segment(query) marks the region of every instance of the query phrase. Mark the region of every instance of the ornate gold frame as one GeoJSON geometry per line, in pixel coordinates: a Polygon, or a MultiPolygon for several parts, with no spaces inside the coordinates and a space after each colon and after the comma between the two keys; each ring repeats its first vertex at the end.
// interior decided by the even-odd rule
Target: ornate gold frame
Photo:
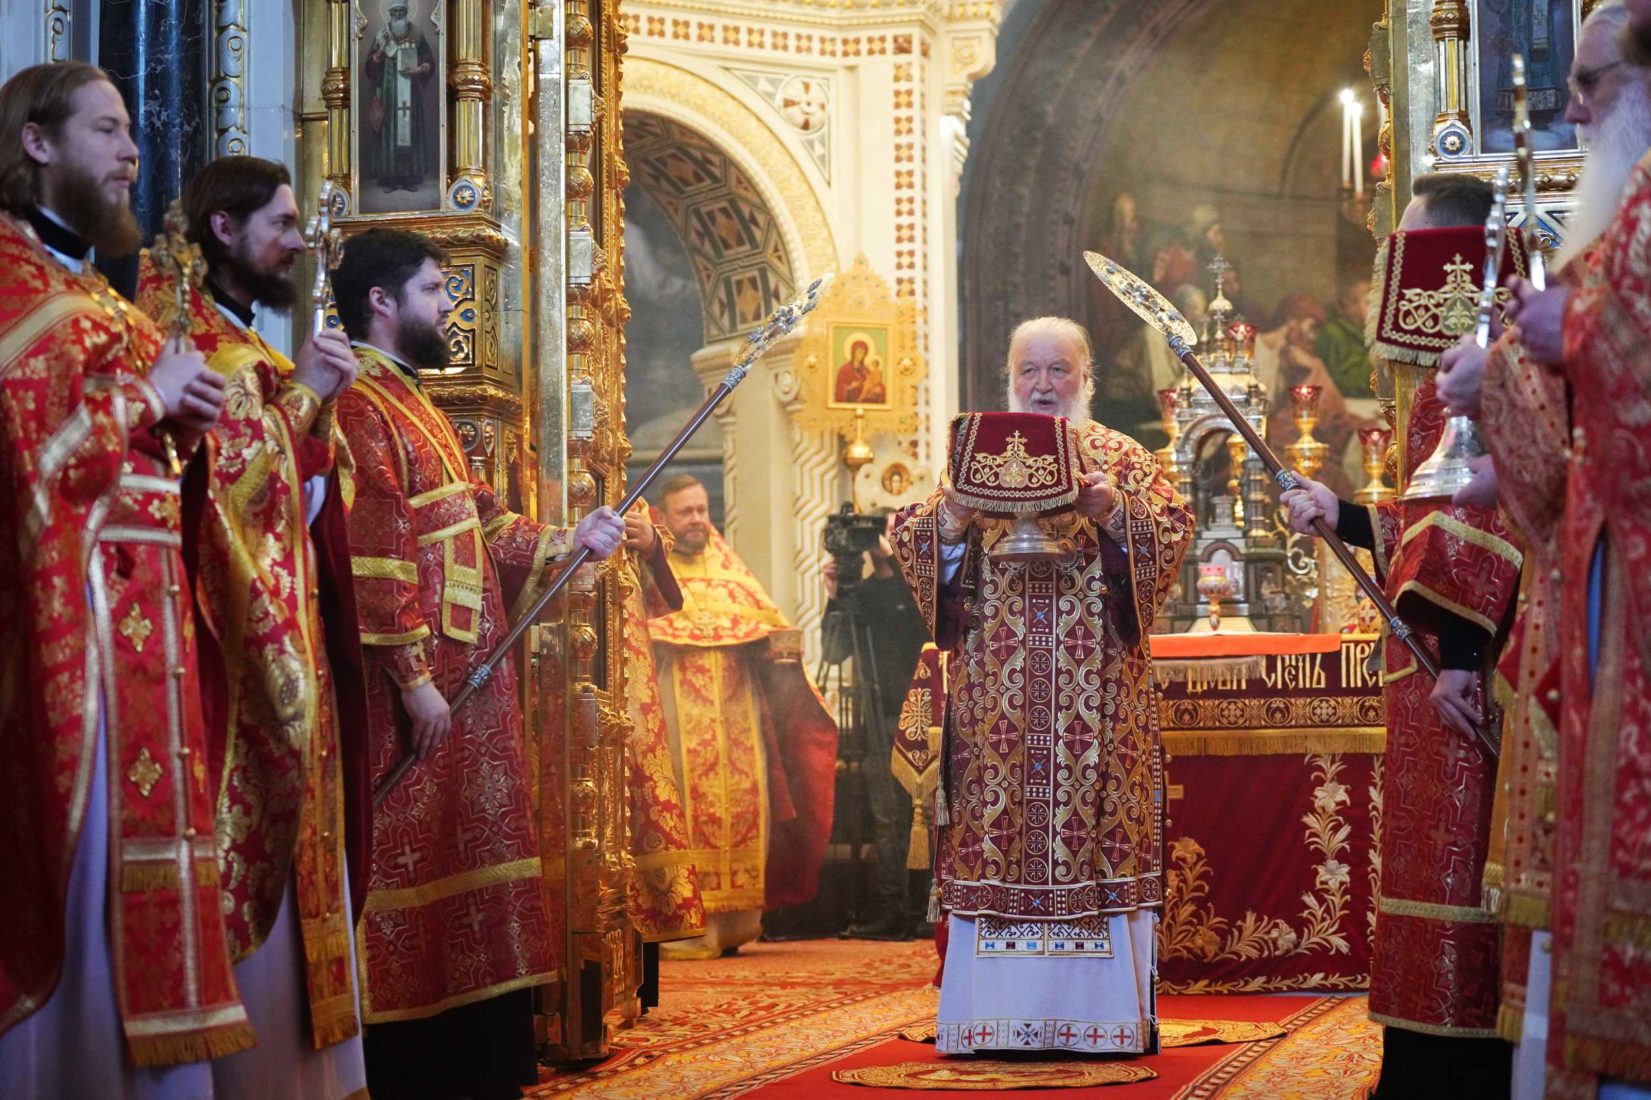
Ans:
{"type": "Polygon", "coordinates": [[[793,416],[797,425],[806,430],[835,430],[848,440],[861,428],[865,433],[914,434],[918,428],[919,391],[927,375],[927,365],[918,348],[915,299],[893,296],[886,281],[873,270],[862,254],[848,269],[837,276],[809,318],[793,358],[798,366],[799,398],[793,416]],[[834,393],[838,351],[833,346],[833,333],[842,330],[887,333],[887,356],[882,370],[887,399],[877,404],[838,403],[834,393]],[[863,413],[863,423],[855,423],[863,413]]]}

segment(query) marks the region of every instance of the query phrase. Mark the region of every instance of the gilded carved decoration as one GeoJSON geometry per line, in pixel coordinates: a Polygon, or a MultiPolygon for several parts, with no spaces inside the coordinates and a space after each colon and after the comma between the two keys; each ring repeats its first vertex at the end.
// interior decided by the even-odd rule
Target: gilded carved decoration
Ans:
{"type": "MultiPolygon", "coordinates": [[[[639,1014],[640,947],[625,914],[627,876],[634,871],[627,841],[624,740],[628,725],[624,696],[622,601],[615,569],[605,568],[587,585],[573,585],[566,607],[568,720],[564,734],[567,841],[566,854],[568,957],[557,1057],[584,1059],[607,1054],[609,1013],[632,1019],[639,1014]],[[594,970],[601,976],[596,990],[576,978],[594,970]]],[[[587,510],[621,501],[629,445],[623,430],[623,328],[629,312],[622,291],[622,196],[628,173],[622,161],[619,60],[625,35],[616,16],[617,0],[563,0],[563,43],[569,123],[565,135],[564,216],[569,242],[565,334],[569,403],[566,488],[570,522],[587,510]]]]}
{"type": "Polygon", "coordinates": [[[804,429],[837,431],[847,441],[857,432],[908,435],[918,431],[918,390],[926,375],[926,365],[919,351],[915,303],[907,296],[890,296],[888,285],[862,256],[836,278],[809,319],[795,358],[798,406],[792,417],[804,429]]]}
{"type": "MultiPolygon", "coordinates": [[[[1474,7],[1466,0],[1436,0],[1427,16],[1427,31],[1434,44],[1434,62],[1423,69],[1413,65],[1400,76],[1410,87],[1400,103],[1408,102],[1413,116],[1431,102],[1435,111],[1428,147],[1436,169],[1465,171],[1490,180],[1502,165],[1513,163],[1511,136],[1501,119],[1511,110],[1503,87],[1488,83],[1499,79],[1508,57],[1510,34],[1518,50],[1520,34],[1541,39],[1541,44],[1525,46],[1531,62],[1541,52],[1546,67],[1538,77],[1533,67],[1532,116],[1537,129],[1536,182],[1540,195],[1537,230],[1551,243],[1563,236],[1568,193],[1574,188],[1583,157],[1574,138],[1566,138],[1563,130],[1564,82],[1582,20],[1594,5],[1588,1],[1542,5],[1532,11],[1556,13],[1565,24],[1555,38],[1552,19],[1541,28],[1514,28],[1514,6],[1503,12],[1480,12],[1484,18],[1503,22],[1475,26],[1474,7]],[[1495,120],[1485,116],[1493,103],[1495,120]],[[1541,133],[1545,126],[1554,128],[1550,134],[1541,133]]],[[[1511,218],[1513,224],[1523,224],[1523,211],[1511,218]]],[[[1411,176],[1419,173],[1413,151],[1411,176]]],[[[1420,27],[1407,28],[1413,37],[1420,27]]]]}
{"type": "Polygon", "coordinates": [[[217,156],[243,155],[249,152],[249,129],[246,80],[246,64],[249,45],[246,0],[214,0],[214,25],[215,33],[210,72],[210,98],[213,153],[217,156]]]}
{"type": "MultiPolygon", "coordinates": [[[[546,521],[571,524],[585,511],[620,498],[627,443],[623,434],[621,240],[618,58],[622,45],[615,0],[549,0],[505,7],[486,0],[422,0],[410,16],[426,41],[396,73],[422,80],[421,65],[441,89],[435,187],[420,174],[417,194],[384,177],[384,152],[368,148],[368,136],[390,117],[382,102],[375,104],[363,58],[391,30],[370,0],[305,0],[319,96],[305,103],[314,129],[306,190],[313,195],[323,175],[344,190],[336,222],[346,234],[382,224],[424,233],[448,252],[447,287],[456,304],[444,323],[452,365],[429,384],[432,396],[455,423],[473,475],[501,490],[514,508],[546,521]],[[376,125],[358,115],[383,111],[376,125]]],[[[540,1032],[558,1058],[585,1059],[608,1053],[608,1015],[635,1016],[640,949],[622,908],[629,858],[626,846],[620,602],[613,574],[595,570],[570,585],[562,607],[530,630],[523,662],[528,764],[537,783],[544,884],[561,973],[541,996],[540,1032]]]]}
{"type": "Polygon", "coordinates": [[[44,11],[44,59],[51,62],[67,61],[71,58],[71,45],[73,17],[71,0],[46,0],[44,11]]]}

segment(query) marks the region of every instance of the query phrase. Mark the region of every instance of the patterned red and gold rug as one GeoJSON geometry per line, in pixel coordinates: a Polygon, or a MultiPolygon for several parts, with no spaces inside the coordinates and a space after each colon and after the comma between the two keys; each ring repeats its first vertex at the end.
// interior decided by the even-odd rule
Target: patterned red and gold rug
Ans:
{"type": "Polygon", "coordinates": [[[615,1056],[595,1066],[545,1076],[531,1098],[589,1097],[604,1100],[712,1100],[735,1097],[867,1100],[873,1087],[926,1090],[960,1097],[981,1088],[1017,1088],[1021,1097],[1082,1095],[1069,1089],[1110,1083],[1105,1096],[1130,1100],[1358,1100],[1374,1082],[1380,1048],[1380,1030],[1366,1021],[1363,997],[1299,995],[1257,996],[1168,996],[1159,1001],[1166,1039],[1183,1043],[1151,1058],[1105,1061],[1086,1059],[1007,1059],[985,1068],[973,1059],[943,1058],[919,1040],[937,1005],[933,945],[811,941],[748,945],[736,958],[663,964],[660,1006],[616,1038],[615,1056]],[[1101,1077],[1141,1078],[1106,1083],[1101,1077]]]}

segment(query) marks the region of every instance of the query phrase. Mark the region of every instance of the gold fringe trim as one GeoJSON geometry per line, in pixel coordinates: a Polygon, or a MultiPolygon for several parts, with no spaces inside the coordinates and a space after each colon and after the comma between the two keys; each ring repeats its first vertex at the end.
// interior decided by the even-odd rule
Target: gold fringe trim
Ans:
{"type": "Polygon", "coordinates": [[[1163,745],[1177,754],[1213,756],[1241,756],[1343,753],[1381,753],[1385,750],[1386,732],[1383,727],[1352,727],[1339,729],[1230,731],[1168,730],[1162,733],[1163,745]]]}
{"type": "Polygon", "coordinates": [[[180,874],[176,863],[125,863],[121,869],[120,888],[122,893],[144,893],[178,889],[180,885],[180,874]]]}
{"type": "Polygon", "coordinates": [[[307,963],[313,964],[347,958],[351,942],[353,937],[347,929],[341,928],[339,930],[325,933],[318,936],[303,936],[307,963]]]}
{"type": "Polygon", "coordinates": [[[1448,923],[1487,924],[1496,922],[1495,914],[1483,902],[1478,907],[1419,901],[1410,899],[1381,896],[1377,900],[1377,912],[1383,915],[1429,920],[1448,923]]]}
{"type": "Polygon", "coordinates": [[[1376,339],[1372,341],[1374,353],[1393,361],[1425,368],[1436,368],[1442,358],[1443,351],[1428,351],[1420,350],[1376,339]]]}
{"type": "Polygon", "coordinates": [[[367,1006],[367,996],[363,997],[362,1019],[364,1024],[379,1024],[426,1018],[449,1010],[492,998],[503,994],[550,983],[559,980],[562,975],[560,970],[554,969],[527,975],[447,998],[433,1003],[412,1008],[376,1011],[367,1006]]]}
{"type": "Polygon", "coordinates": [[[161,1067],[207,1061],[248,1050],[256,1046],[256,1036],[249,1022],[188,1034],[134,1038],[127,1036],[128,1054],[135,1067],[161,1067]]]}
{"type": "MultiPolygon", "coordinates": [[[[121,866],[120,887],[121,893],[145,893],[179,889],[180,884],[179,868],[176,862],[143,861],[126,863],[121,866]]],[[[193,876],[196,884],[204,889],[217,890],[221,883],[221,872],[215,858],[197,858],[194,862],[193,876]]]]}
{"type": "Polygon", "coordinates": [[[1496,1024],[1496,1030],[1499,1036],[1510,1043],[1517,1044],[1522,1041],[1523,1007],[1504,1004],[1499,1009],[1496,1024]]]}
{"type": "Polygon", "coordinates": [[[352,994],[348,999],[346,1010],[335,1018],[327,1021],[313,1020],[311,1029],[313,1048],[318,1051],[348,1040],[359,1034],[360,1030],[354,1011],[354,999],[352,994]]]}
{"type": "Polygon", "coordinates": [[[938,923],[944,918],[940,900],[938,884],[932,881],[926,915],[927,921],[932,924],[938,923]]]}
{"type": "Polygon", "coordinates": [[[1501,916],[1505,923],[1546,931],[1550,926],[1549,904],[1547,898],[1516,890],[1509,890],[1504,892],[1501,916]]]}
{"type": "Polygon", "coordinates": [[[1613,947],[1631,945],[1639,953],[1651,949],[1651,917],[1631,913],[1615,912],[1606,914],[1603,923],[1603,938],[1613,947]]]}
{"type": "Polygon", "coordinates": [[[1564,1060],[1567,1067],[1591,1071],[1601,1076],[1640,1082],[1651,1081],[1651,1047],[1575,1035],[1566,1038],[1564,1042],[1564,1060]]]}
{"type": "MultiPolygon", "coordinates": [[[[960,490],[953,486],[951,495],[958,503],[978,511],[1000,515],[1007,514],[1018,515],[1029,512],[1035,515],[1068,507],[1075,502],[1078,490],[1075,484],[1072,489],[1054,497],[1040,498],[1034,507],[1026,507],[1029,502],[990,498],[960,490]]],[[[1078,471],[1075,463],[1073,470],[1075,477],[1078,471]]]]}

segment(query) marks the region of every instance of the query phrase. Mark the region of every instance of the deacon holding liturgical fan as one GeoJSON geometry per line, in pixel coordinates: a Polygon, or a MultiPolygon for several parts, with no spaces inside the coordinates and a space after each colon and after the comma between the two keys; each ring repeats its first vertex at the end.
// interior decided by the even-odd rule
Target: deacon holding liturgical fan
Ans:
{"type": "Polygon", "coordinates": [[[949,484],[895,517],[895,556],[948,663],[948,709],[936,802],[938,895],[949,929],[937,1031],[940,1052],[1040,1048],[1092,1053],[1141,1053],[1157,1044],[1153,991],[1155,923],[1163,892],[1159,862],[1162,766],[1150,677],[1149,634],[1192,538],[1193,515],[1148,451],[1131,439],[1088,418],[1094,370],[1087,333],[1071,320],[1049,317],[1024,322],[1013,332],[1007,360],[1009,413],[967,413],[953,422],[949,484]]]}

